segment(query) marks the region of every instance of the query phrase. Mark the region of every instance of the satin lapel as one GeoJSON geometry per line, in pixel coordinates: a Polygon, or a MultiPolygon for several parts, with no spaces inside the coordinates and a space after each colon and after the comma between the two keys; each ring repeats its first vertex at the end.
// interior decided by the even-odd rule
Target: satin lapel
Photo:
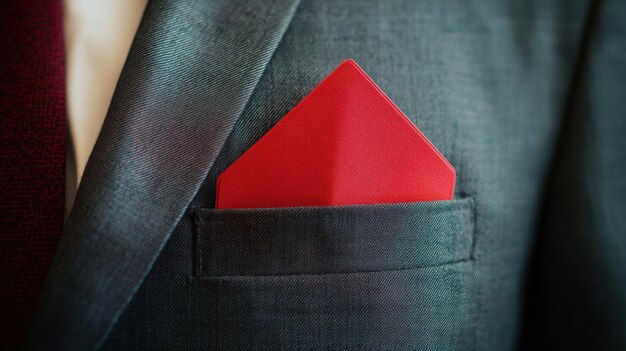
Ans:
{"type": "Polygon", "coordinates": [[[257,1],[242,0],[208,1],[152,0],[148,5],[121,76],[102,130],[87,167],[31,328],[27,344],[31,348],[60,349],[94,349],[100,345],[151,267],[173,229],[193,198],[252,92],[294,13],[298,0],[257,1]]]}

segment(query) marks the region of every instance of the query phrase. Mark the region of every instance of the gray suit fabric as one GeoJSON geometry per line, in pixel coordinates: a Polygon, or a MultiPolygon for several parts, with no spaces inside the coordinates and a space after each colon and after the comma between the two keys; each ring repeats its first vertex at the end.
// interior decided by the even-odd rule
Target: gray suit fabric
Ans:
{"type": "Polygon", "coordinates": [[[617,1],[311,1],[191,1],[151,0],[128,58],[103,129],[90,160],[29,336],[27,349],[422,350],[626,349],[626,183],[624,176],[626,121],[624,83],[626,79],[625,3],[617,1]],[[254,143],[346,58],[354,58],[457,169],[456,200],[430,203],[222,211],[213,209],[216,177],[254,143]]]}

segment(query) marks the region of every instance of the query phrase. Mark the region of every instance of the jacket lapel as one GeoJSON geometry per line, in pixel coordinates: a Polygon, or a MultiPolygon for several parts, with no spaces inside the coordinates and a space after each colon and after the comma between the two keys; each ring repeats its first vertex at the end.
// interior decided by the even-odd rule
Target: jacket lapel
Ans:
{"type": "Polygon", "coordinates": [[[102,130],[86,169],[79,191],[33,321],[27,343],[30,348],[61,349],[93,349],[99,347],[147,273],[208,172],[293,16],[298,0],[255,1],[239,0],[209,1],[152,0],[148,5],[121,76],[102,130]]]}

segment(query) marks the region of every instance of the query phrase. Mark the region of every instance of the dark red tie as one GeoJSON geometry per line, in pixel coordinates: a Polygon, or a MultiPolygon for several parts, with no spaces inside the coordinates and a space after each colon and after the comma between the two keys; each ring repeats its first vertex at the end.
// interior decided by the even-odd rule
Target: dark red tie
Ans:
{"type": "Polygon", "coordinates": [[[66,143],[66,123],[63,36],[60,0],[20,0],[16,1],[3,1],[0,5],[0,238],[0,349],[16,349],[27,327],[62,232],[63,223],[66,143]]]}

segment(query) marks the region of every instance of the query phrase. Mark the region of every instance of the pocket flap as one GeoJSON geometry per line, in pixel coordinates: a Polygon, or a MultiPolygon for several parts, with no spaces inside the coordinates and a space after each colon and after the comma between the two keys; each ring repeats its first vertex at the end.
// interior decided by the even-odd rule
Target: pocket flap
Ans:
{"type": "Polygon", "coordinates": [[[470,198],[449,201],[324,207],[275,208],[259,209],[196,209],[194,219],[196,241],[195,274],[201,276],[318,274],[397,270],[432,266],[467,260],[471,255],[474,221],[474,208],[470,198]]]}

